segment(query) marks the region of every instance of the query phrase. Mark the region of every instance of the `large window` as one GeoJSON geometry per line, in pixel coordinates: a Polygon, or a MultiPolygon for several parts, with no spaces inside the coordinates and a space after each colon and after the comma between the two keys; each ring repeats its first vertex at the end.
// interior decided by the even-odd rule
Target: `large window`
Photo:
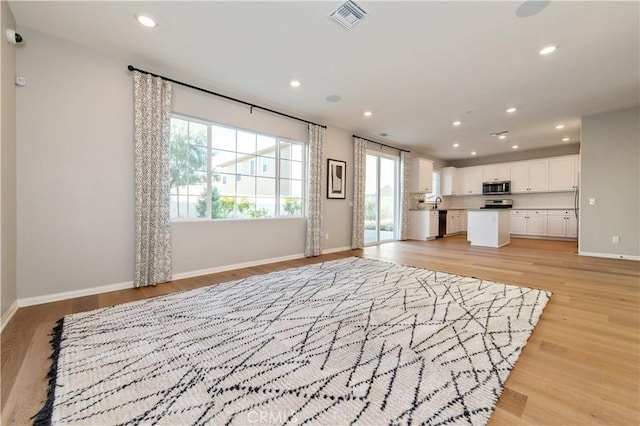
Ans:
{"type": "Polygon", "coordinates": [[[171,119],[171,218],[196,218],[229,219],[287,216],[299,216],[303,215],[304,191],[305,147],[303,143],[241,129],[175,116],[171,119]]]}
{"type": "Polygon", "coordinates": [[[441,190],[441,171],[432,171],[432,184],[433,192],[425,194],[424,198],[427,203],[433,203],[435,200],[435,198],[442,195],[441,190]]]}

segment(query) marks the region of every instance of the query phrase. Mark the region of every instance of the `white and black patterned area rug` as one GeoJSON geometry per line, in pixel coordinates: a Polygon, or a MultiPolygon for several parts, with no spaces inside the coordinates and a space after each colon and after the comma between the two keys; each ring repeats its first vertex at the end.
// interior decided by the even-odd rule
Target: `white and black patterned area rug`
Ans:
{"type": "Polygon", "coordinates": [[[51,371],[49,400],[34,421],[39,424],[88,424],[245,425],[276,424],[378,425],[403,424],[485,424],[502,392],[503,385],[550,297],[548,292],[354,257],[261,275],[217,285],[68,316],[61,320],[54,336],[54,364],[51,371]]]}

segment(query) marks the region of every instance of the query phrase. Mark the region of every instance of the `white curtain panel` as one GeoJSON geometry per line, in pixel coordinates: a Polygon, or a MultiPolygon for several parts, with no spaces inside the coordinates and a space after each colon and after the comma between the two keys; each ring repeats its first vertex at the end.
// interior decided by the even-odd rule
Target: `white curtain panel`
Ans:
{"type": "Polygon", "coordinates": [[[169,197],[170,183],[170,143],[169,139],[172,92],[172,84],[162,79],[135,71],[134,76],[135,183],[135,266],[134,285],[138,287],[158,284],[171,280],[171,247],[169,197]]]}
{"type": "Polygon", "coordinates": [[[410,153],[402,151],[400,153],[400,225],[399,240],[408,240],[408,223],[409,201],[410,194],[409,191],[410,167],[410,153]]]}
{"type": "Polygon", "coordinates": [[[365,197],[366,167],[367,142],[361,138],[354,137],[354,192],[352,238],[352,248],[356,249],[364,247],[364,231],[365,197]]]}
{"type": "Polygon", "coordinates": [[[325,130],[322,126],[309,124],[308,159],[307,194],[307,206],[306,210],[307,224],[305,250],[305,257],[317,256],[321,254],[322,228],[323,200],[323,193],[325,178],[324,140],[325,130]]]}

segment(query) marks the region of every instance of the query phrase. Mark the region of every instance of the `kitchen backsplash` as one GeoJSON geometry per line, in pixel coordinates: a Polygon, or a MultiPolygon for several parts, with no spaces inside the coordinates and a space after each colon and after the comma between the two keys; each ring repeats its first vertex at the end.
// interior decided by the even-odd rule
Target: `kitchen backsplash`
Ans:
{"type": "Polygon", "coordinates": [[[513,208],[519,209],[526,208],[573,208],[574,204],[574,192],[546,192],[544,193],[520,194],[515,194],[500,196],[484,196],[480,195],[470,196],[449,196],[443,197],[445,201],[442,208],[478,208],[484,205],[485,200],[492,199],[513,199],[513,208]]]}
{"type": "MultiPolygon", "coordinates": [[[[429,209],[434,205],[435,196],[431,197],[426,197],[425,194],[416,194],[412,193],[409,198],[409,209],[415,209],[418,207],[418,203],[424,200],[428,203],[427,209],[429,209]]],[[[438,208],[446,208],[448,204],[447,198],[451,197],[440,197],[440,199],[438,202],[438,208]]]]}

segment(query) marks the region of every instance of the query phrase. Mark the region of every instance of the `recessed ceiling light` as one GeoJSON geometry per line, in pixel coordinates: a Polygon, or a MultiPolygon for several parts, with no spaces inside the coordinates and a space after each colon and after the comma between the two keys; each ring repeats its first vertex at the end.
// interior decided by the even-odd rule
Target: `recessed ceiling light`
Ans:
{"type": "Polygon", "coordinates": [[[505,111],[508,113],[513,113],[517,111],[517,108],[513,107],[509,108],[505,111]]]}
{"type": "Polygon", "coordinates": [[[473,151],[470,153],[472,156],[477,154],[477,152],[475,151],[473,151]]]}
{"type": "Polygon", "coordinates": [[[452,145],[454,148],[458,148],[460,146],[459,143],[455,143],[452,145]]]}
{"type": "Polygon", "coordinates": [[[571,140],[570,139],[569,137],[566,137],[562,139],[563,142],[567,142],[571,140]]]}
{"type": "Polygon", "coordinates": [[[549,45],[541,49],[538,53],[541,55],[547,55],[553,52],[557,49],[557,46],[553,45],[549,45]]]}
{"type": "Polygon", "coordinates": [[[505,139],[506,137],[507,136],[503,134],[499,136],[499,139],[505,139]]]}
{"type": "Polygon", "coordinates": [[[514,145],[513,144],[512,149],[517,149],[520,147],[518,145],[514,145]]]}
{"type": "Polygon", "coordinates": [[[294,87],[299,87],[301,85],[300,81],[296,80],[292,80],[290,83],[291,86],[294,87]]]}
{"type": "Polygon", "coordinates": [[[157,24],[154,19],[146,15],[136,15],[136,20],[142,25],[149,28],[153,28],[157,26],[157,24]]]}
{"type": "Polygon", "coordinates": [[[461,121],[455,121],[451,124],[453,124],[453,126],[457,126],[461,125],[461,121]]]}
{"type": "Polygon", "coordinates": [[[556,127],[554,128],[559,130],[564,128],[566,126],[563,124],[559,124],[555,126],[556,127]]]}
{"type": "Polygon", "coordinates": [[[370,111],[365,111],[363,115],[367,117],[371,116],[372,114],[372,112],[370,111]]]}

